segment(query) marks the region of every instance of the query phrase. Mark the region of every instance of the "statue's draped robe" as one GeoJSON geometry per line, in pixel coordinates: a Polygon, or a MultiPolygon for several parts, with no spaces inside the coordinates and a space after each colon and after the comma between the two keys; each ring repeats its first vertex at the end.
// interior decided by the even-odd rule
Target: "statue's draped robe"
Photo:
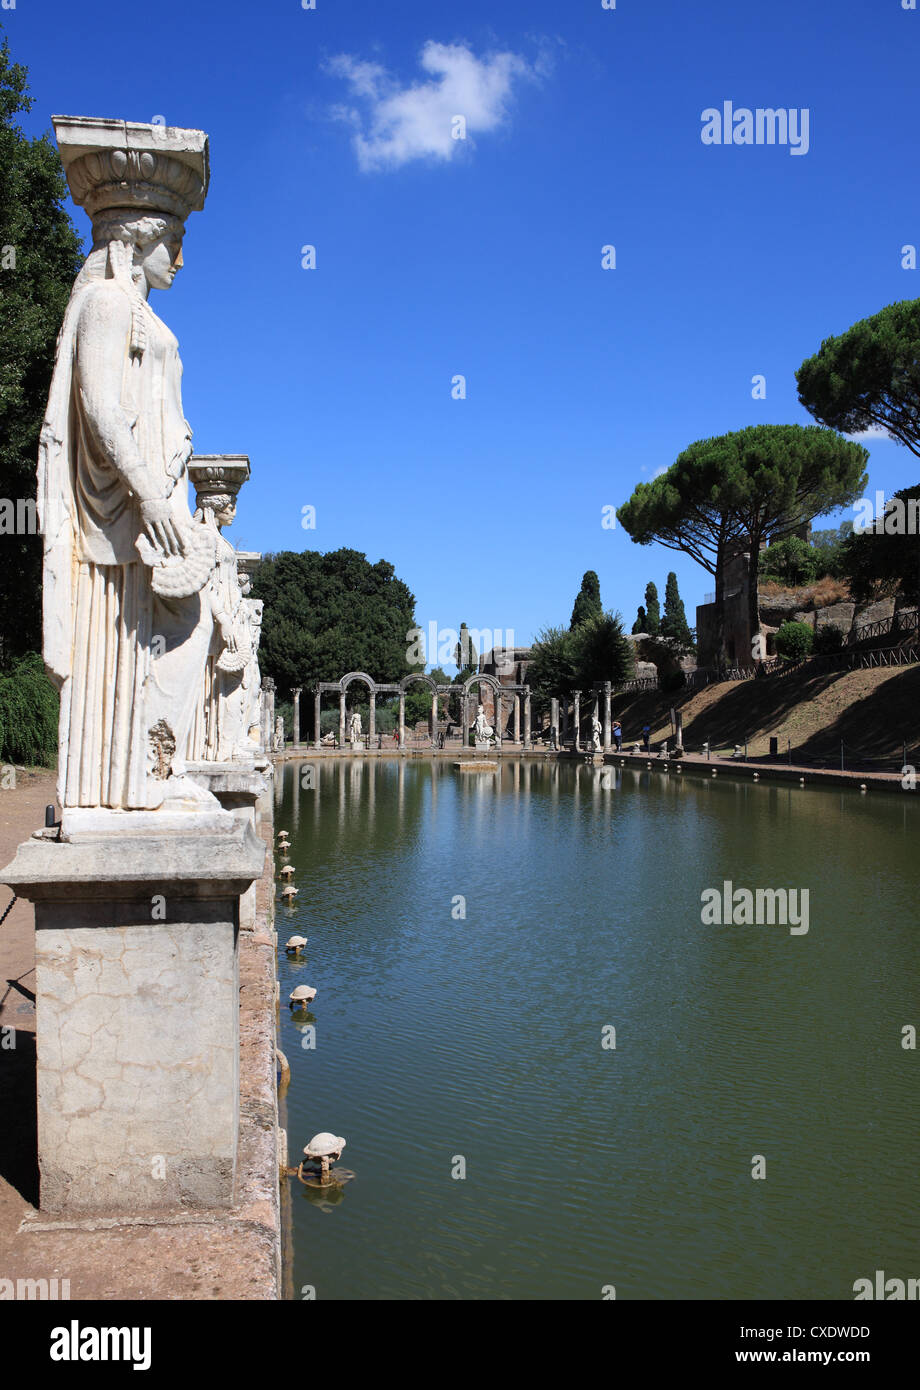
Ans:
{"type": "Polygon", "coordinates": [[[244,689],[244,671],[224,672],[217,664],[225,645],[218,618],[224,618],[232,623],[239,648],[248,647],[250,640],[250,626],[239,581],[236,551],[215,526],[217,564],[201,597],[212,614],[213,627],[202,692],[189,737],[188,756],[190,760],[229,761],[240,752],[248,731],[244,724],[248,711],[243,705],[248,686],[244,689]]]}
{"type": "Polygon", "coordinates": [[[170,512],[180,525],[191,525],[185,480],[192,439],[181,405],[181,366],[176,338],[145,302],[141,309],[145,341],[142,353],[131,352],[130,292],[113,279],[92,278],[84,271],[76,282],[61,331],[39,461],[39,499],[45,546],[44,593],[44,653],[47,667],[61,690],[59,797],[63,807],[139,808],[157,804],[162,794],[151,779],[150,728],[166,718],[181,758],[202,681],[210,630],[203,618],[201,596],[167,602],[156,596],[135,545],[142,530],[139,502],[121,469],[144,464],[155,493],[170,500],[170,512]],[[125,328],[120,382],[111,374],[121,329],[125,328]],[[111,322],[114,338],[106,338],[105,326],[111,322]]]}

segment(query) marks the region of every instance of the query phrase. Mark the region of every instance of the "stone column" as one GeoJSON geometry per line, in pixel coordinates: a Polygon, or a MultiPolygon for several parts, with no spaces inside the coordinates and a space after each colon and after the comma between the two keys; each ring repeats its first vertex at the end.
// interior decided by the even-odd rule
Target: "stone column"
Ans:
{"type": "Polygon", "coordinates": [[[500,748],[502,740],[502,699],[500,687],[493,692],[494,720],[494,731],[497,742],[500,748]]]}
{"type": "Polygon", "coordinates": [[[275,717],[274,712],[275,683],[271,677],[264,677],[261,682],[262,698],[262,727],[261,731],[262,745],[262,751],[270,755],[273,747],[275,717]]]}
{"type": "Polygon", "coordinates": [[[519,691],[514,691],[513,696],[513,736],[515,745],[519,745],[521,740],[520,719],[520,710],[521,700],[519,691]]]}
{"type": "Polygon", "coordinates": [[[580,751],[580,706],[581,692],[576,690],[573,694],[573,700],[574,706],[573,713],[574,735],[574,749],[576,752],[580,751]]]}
{"type": "Polygon", "coordinates": [[[321,745],[321,692],[317,689],[314,698],[314,749],[320,749],[321,745]]]}
{"type": "Polygon", "coordinates": [[[401,750],[405,748],[405,691],[400,690],[399,697],[398,730],[398,746],[401,750]]]}
{"type": "Polygon", "coordinates": [[[532,745],[531,714],[531,693],[528,687],[525,693],[524,698],[524,749],[530,749],[532,745]]]}
{"type": "Polygon", "coordinates": [[[567,743],[569,732],[569,719],[568,696],[562,702],[560,711],[561,717],[561,730],[560,741],[563,746],[567,743]]]}
{"type": "Polygon", "coordinates": [[[298,749],[300,745],[300,696],[303,688],[293,688],[293,725],[292,736],[294,749],[298,749]]]}
{"type": "Polygon", "coordinates": [[[603,744],[604,752],[609,752],[611,743],[611,684],[609,681],[604,683],[603,744]]]}
{"type": "Polygon", "coordinates": [[[369,717],[368,748],[372,749],[376,735],[376,691],[371,689],[369,695],[369,717]]]}
{"type": "Polygon", "coordinates": [[[340,691],[339,726],[339,734],[338,739],[340,748],[345,748],[346,709],[346,698],[345,691],[340,691]]]}
{"type": "Polygon", "coordinates": [[[239,899],[261,874],[266,848],[250,826],[225,813],[229,828],[218,833],[137,830],[67,841],[32,839],[22,845],[1,878],[34,904],[37,1012],[37,1127],[42,1209],[53,1213],[118,1212],[148,1208],[197,1208],[229,1205],[233,1198],[239,1119],[239,899]]]}
{"type": "Polygon", "coordinates": [[[552,743],[552,730],[555,729],[555,740],[557,747],[561,739],[560,718],[560,703],[558,697],[552,697],[550,703],[551,707],[550,711],[551,739],[552,743]]]}
{"type": "Polygon", "coordinates": [[[432,694],[432,701],[430,721],[430,734],[432,745],[436,744],[437,734],[438,701],[437,691],[432,694]]]}

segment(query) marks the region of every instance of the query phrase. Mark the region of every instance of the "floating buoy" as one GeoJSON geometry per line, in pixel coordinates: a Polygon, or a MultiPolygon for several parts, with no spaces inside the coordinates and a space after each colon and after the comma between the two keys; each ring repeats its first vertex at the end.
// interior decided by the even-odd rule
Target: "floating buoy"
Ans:
{"type": "Polygon", "coordinates": [[[312,1002],[315,997],[317,992],[316,988],[303,985],[299,985],[293,991],[290,996],[290,1009],[304,1008],[312,1002]]]}
{"type": "Polygon", "coordinates": [[[758,779],[759,781],[760,774],[756,771],[753,775],[753,780],[757,781],[758,779]]]}
{"type": "Polygon", "coordinates": [[[805,778],[800,776],[799,781],[799,785],[804,786],[805,784],[805,778]]]}
{"type": "Polygon", "coordinates": [[[308,939],[295,934],[286,942],[285,951],[289,954],[299,954],[307,944],[308,939]]]}
{"type": "Polygon", "coordinates": [[[717,769],[712,769],[711,772],[711,776],[716,778],[717,774],[717,769]]]}
{"type": "Polygon", "coordinates": [[[867,789],[866,784],[862,783],[859,787],[860,792],[864,794],[867,789]]]}

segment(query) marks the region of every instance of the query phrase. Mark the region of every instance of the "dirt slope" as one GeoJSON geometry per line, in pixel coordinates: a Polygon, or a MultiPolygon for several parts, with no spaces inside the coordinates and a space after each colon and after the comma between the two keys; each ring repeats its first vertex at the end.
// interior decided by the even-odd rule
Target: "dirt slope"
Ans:
{"type": "Polygon", "coordinates": [[[908,760],[920,764],[920,666],[811,674],[807,665],[786,677],[715,684],[695,694],[664,695],[656,691],[622,696],[613,701],[614,716],[622,721],[625,741],[637,740],[646,721],[651,725],[653,744],[670,735],[669,707],[682,709],[685,747],[696,752],[707,739],[715,751],[747,742],[750,757],[768,754],[770,736],[778,737],[781,755],[785,756],[789,740],[793,761],[838,764],[842,739],[847,762],[885,760],[901,764],[903,743],[915,755],[908,760]]]}

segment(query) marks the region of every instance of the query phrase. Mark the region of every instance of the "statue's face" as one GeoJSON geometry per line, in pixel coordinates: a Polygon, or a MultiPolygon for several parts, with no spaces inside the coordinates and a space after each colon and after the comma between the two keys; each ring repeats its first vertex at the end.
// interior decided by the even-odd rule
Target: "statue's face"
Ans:
{"type": "Polygon", "coordinates": [[[232,525],[236,514],[236,504],[235,499],[230,505],[223,508],[216,513],[216,519],[219,526],[223,527],[232,525]]]}
{"type": "Polygon", "coordinates": [[[177,272],[183,265],[181,236],[174,232],[169,232],[143,249],[140,262],[149,287],[166,290],[170,288],[177,272]]]}

